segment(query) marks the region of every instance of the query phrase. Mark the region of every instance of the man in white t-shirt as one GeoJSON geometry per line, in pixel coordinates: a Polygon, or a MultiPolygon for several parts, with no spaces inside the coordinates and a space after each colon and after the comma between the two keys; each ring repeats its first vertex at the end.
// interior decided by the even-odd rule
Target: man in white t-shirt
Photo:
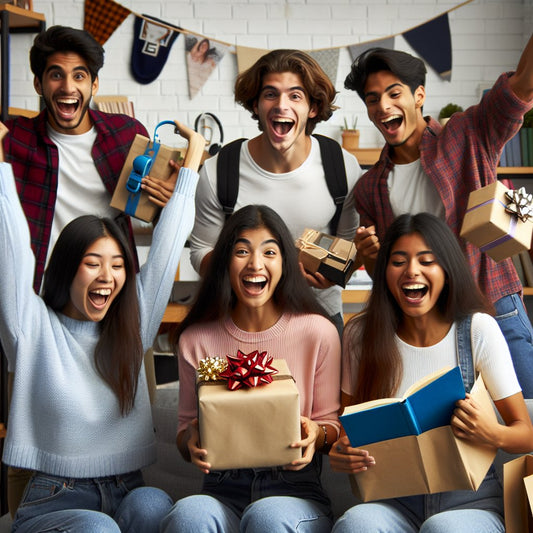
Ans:
{"type": "MultiPolygon", "coordinates": [[[[294,50],[275,50],[263,56],[250,68],[238,76],[235,87],[235,98],[258,122],[260,134],[242,144],[240,150],[239,183],[235,209],[251,204],[264,204],[274,209],[284,220],[296,239],[306,227],[329,233],[329,224],[336,211],[336,206],[328,190],[319,143],[311,134],[318,122],[328,119],[335,108],[332,104],[336,94],[334,86],[318,64],[308,54],[294,50]]],[[[196,219],[191,238],[191,260],[194,267],[201,275],[206,270],[212,250],[226,217],[223,207],[217,195],[217,156],[204,161],[196,196],[196,219]]],[[[346,175],[348,192],[343,204],[336,233],[340,237],[353,240],[358,223],[358,216],[355,210],[352,190],[362,171],[355,157],[343,150],[342,154],[346,175]]],[[[309,284],[318,290],[316,295],[341,330],[342,312],[341,289],[327,280],[320,274],[305,274],[309,284]]]]}

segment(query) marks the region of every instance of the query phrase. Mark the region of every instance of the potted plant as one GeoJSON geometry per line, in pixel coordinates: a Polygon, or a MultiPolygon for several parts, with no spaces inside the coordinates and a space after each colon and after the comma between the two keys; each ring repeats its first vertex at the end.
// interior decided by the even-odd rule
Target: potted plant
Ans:
{"type": "Polygon", "coordinates": [[[344,126],[341,127],[342,131],[342,147],[349,151],[352,150],[356,150],[359,146],[359,139],[360,133],[357,129],[357,125],[358,117],[354,116],[350,124],[349,125],[345,116],[344,119],[344,126]]]}
{"type": "Polygon", "coordinates": [[[457,104],[449,103],[440,110],[438,117],[438,119],[442,126],[444,126],[452,115],[457,112],[462,112],[463,108],[457,104]]]}

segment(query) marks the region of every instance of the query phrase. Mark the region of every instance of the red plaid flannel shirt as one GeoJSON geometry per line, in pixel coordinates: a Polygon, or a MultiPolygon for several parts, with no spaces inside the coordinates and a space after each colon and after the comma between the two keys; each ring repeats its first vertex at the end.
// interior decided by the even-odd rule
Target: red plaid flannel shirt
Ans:
{"type": "MultiPolygon", "coordinates": [[[[498,160],[504,145],[521,127],[523,114],[529,109],[528,105],[516,97],[509,86],[509,73],[500,75],[492,90],[485,95],[481,102],[452,117],[444,129],[433,119],[427,118],[427,125],[420,144],[421,163],[425,172],[432,180],[445,207],[445,220],[459,239],[478,285],[491,301],[495,302],[504,296],[522,291],[522,286],[510,258],[497,263],[473,245],[460,238],[459,234],[466,209],[469,193],[496,180],[498,160]]],[[[387,229],[394,219],[389,197],[387,182],[388,175],[393,166],[390,156],[390,147],[386,145],[381,154],[379,161],[360,178],[354,189],[356,208],[360,215],[361,224],[365,226],[375,225],[379,239],[382,240],[387,229]]]]}
{"type": "MultiPolygon", "coordinates": [[[[30,227],[31,243],[36,259],[36,268],[34,280],[34,287],[37,293],[40,289],[48,249],[56,199],[58,172],[58,149],[46,134],[47,112],[45,110],[33,119],[22,117],[6,121],[9,133],[4,140],[5,159],[12,164],[20,200],[30,227]]],[[[91,151],[97,169],[106,188],[112,195],[131,144],[137,133],[148,137],[147,131],[139,121],[125,115],[103,113],[93,110],[88,110],[98,135],[91,151]]]]}

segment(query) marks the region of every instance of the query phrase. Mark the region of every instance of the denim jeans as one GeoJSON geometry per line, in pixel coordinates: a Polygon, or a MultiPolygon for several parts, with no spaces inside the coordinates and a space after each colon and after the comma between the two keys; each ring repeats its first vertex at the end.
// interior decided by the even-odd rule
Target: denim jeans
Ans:
{"type": "Polygon", "coordinates": [[[277,468],[271,469],[250,469],[219,471],[212,472],[204,478],[202,494],[188,497],[178,501],[169,514],[162,522],[161,533],[197,533],[229,533],[236,532],[261,533],[284,532],[313,533],[330,533],[332,522],[332,518],[328,499],[321,486],[318,461],[314,460],[310,465],[300,471],[288,471],[277,468]]]}
{"type": "Polygon", "coordinates": [[[504,533],[502,487],[492,467],[477,491],[453,491],[435,494],[406,497],[356,505],[347,511],[335,524],[332,533],[461,533],[504,533]]]}
{"type": "Polygon", "coordinates": [[[516,374],[525,398],[533,398],[533,330],[522,300],[518,294],[513,294],[502,298],[494,304],[496,312],[496,319],[504,336],[508,344],[513,362],[516,374]]]}
{"type": "Polygon", "coordinates": [[[13,523],[12,532],[21,533],[54,532],[67,532],[116,533],[120,532],[143,533],[158,533],[160,521],[169,512],[173,502],[166,493],[157,488],[145,487],[140,471],[127,474],[91,479],[81,479],[63,478],[40,473],[34,474],[28,484],[13,523]]]}

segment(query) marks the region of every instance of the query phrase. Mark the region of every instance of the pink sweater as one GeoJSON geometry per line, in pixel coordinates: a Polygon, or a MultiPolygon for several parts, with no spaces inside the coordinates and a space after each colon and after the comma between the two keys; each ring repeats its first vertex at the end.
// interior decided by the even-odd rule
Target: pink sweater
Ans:
{"type": "Polygon", "coordinates": [[[230,319],[223,321],[192,325],[181,335],[179,343],[179,411],[178,432],[184,430],[191,421],[197,417],[197,399],[195,383],[195,372],[201,359],[208,357],[235,355],[238,349],[248,354],[254,350],[265,351],[275,359],[285,359],[299,390],[301,415],[318,422],[328,423],[340,430],[337,415],[340,404],[340,342],[337,330],[331,322],[322,316],[312,314],[300,315],[284,314],[274,326],[265,331],[251,333],[238,329],[230,319]]]}

